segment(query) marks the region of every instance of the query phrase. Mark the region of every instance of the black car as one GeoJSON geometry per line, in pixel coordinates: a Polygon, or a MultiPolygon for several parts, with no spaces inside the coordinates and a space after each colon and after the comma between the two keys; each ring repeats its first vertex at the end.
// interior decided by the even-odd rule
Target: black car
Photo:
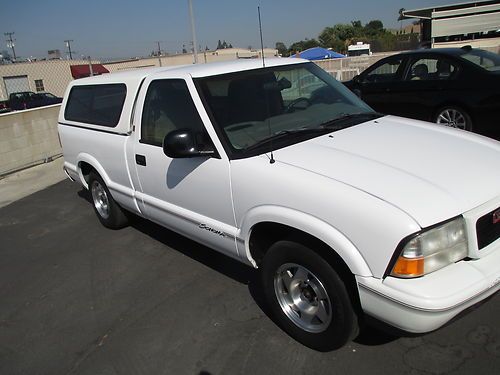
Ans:
{"type": "Polygon", "coordinates": [[[500,56],[484,50],[462,47],[411,51],[395,55],[382,59],[351,80],[343,83],[357,94],[367,103],[379,112],[429,121],[476,132],[500,140],[500,56]]]}
{"type": "Polygon", "coordinates": [[[56,96],[50,93],[19,92],[10,94],[9,99],[9,106],[11,110],[18,110],[34,108],[55,104],[62,103],[62,98],[56,96]]]}

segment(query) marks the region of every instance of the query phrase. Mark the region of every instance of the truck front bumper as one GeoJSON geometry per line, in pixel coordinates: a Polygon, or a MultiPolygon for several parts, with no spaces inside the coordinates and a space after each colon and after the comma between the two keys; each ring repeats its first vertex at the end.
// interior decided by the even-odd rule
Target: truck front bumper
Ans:
{"type": "Polygon", "coordinates": [[[495,294],[500,288],[500,239],[488,247],[488,254],[479,259],[458,262],[423,277],[414,279],[400,279],[388,276],[384,280],[371,277],[356,276],[362,308],[364,312],[380,320],[405,331],[417,333],[429,332],[440,327],[464,310],[495,294]]]}

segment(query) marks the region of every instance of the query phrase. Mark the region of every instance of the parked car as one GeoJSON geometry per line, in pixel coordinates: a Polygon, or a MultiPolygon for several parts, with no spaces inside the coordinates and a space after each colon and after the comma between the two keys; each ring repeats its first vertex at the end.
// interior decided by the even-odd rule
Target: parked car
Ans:
{"type": "Polygon", "coordinates": [[[427,332],[438,328],[460,313],[500,290],[500,142],[470,133],[403,118],[378,114],[317,65],[302,59],[266,59],[265,66],[257,59],[251,60],[129,71],[76,80],[69,83],[60,112],[58,128],[68,177],[89,190],[96,215],[104,226],[115,229],[126,226],[129,212],[151,220],[260,270],[263,291],[275,320],[291,336],[314,349],[327,350],[340,347],[354,337],[365,314],[411,332],[427,332]]]}
{"type": "Polygon", "coordinates": [[[484,50],[464,47],[463,48],[429,49],[405,52],[382,59],[344,85],[356,93],[373,108],[379,112],[428,121],[472,131],[500,140],[500,56],[484,50]]]}
{"type": "Polygon", "coordinates": [[[50,93],[19,92],[15,93],[10,93],[9,98],[8,105],[11,110],[18,110],[34,108],[55,104],[61,103],[63,98],[57,97],[50,93]]]}
{"type": "Polygon", "coordinates": [[[4,100],[6,101],[0,101],[0,113],[4,113],[9,112],[11,111],[8,100],[4,100]]]}

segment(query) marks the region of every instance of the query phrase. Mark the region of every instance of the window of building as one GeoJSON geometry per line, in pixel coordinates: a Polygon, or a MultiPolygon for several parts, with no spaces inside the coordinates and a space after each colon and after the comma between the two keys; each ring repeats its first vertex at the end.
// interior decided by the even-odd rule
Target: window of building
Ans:
{"type": "Polygon", "coordinates": [[[146,96],[142,115],[141,132],[141,142],[161,146],[164,138],[168,133],[174,130],[187,128],[193,130],[198,137],[203,138],[206,136],[203,123],[199,116],[186,84],[184,80],[178,79],[170,79],[168,80],[154,80],[149,86],[146,96]]]}
{"type": "Polygon", "coordinates": [[[98,85],[74,86],[71,90],[65,112],[65,120],[111,127],[115,127],[119,121],[126,95],[126,84],[103,84],[98,85]]]}
{"type": "Polygon", "coordinates": [[[35,82],[36,92],[41,92],[45,91],[43,81],[44,80],[41,79],[33,81],[35,82]]]}

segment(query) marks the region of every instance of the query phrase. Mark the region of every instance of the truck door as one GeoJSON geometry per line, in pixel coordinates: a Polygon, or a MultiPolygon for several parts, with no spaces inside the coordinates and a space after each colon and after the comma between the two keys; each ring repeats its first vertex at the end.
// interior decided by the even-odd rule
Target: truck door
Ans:
{"type": "Polygon", "coordinates": [[[236,256],[236,245],[235,241],[236,229],[230,187],[230,162],[223,152],[215,157],[169,158],[163,152],[162,143],[166,134],[175,129],[189,128],[207,142],[212,142],[189,91],[188,84],[192,86],[191,90],[195,91],[192,81],[184,79],[162,79],[152,80],[148,79],[144,83],[142,91],[139,96],[134,121],[136,125],[133,161],[138,180],[140,189],[137,193],[138,202],[147,218],[210,246],[223,250],[229,255],[236,256]]]}

